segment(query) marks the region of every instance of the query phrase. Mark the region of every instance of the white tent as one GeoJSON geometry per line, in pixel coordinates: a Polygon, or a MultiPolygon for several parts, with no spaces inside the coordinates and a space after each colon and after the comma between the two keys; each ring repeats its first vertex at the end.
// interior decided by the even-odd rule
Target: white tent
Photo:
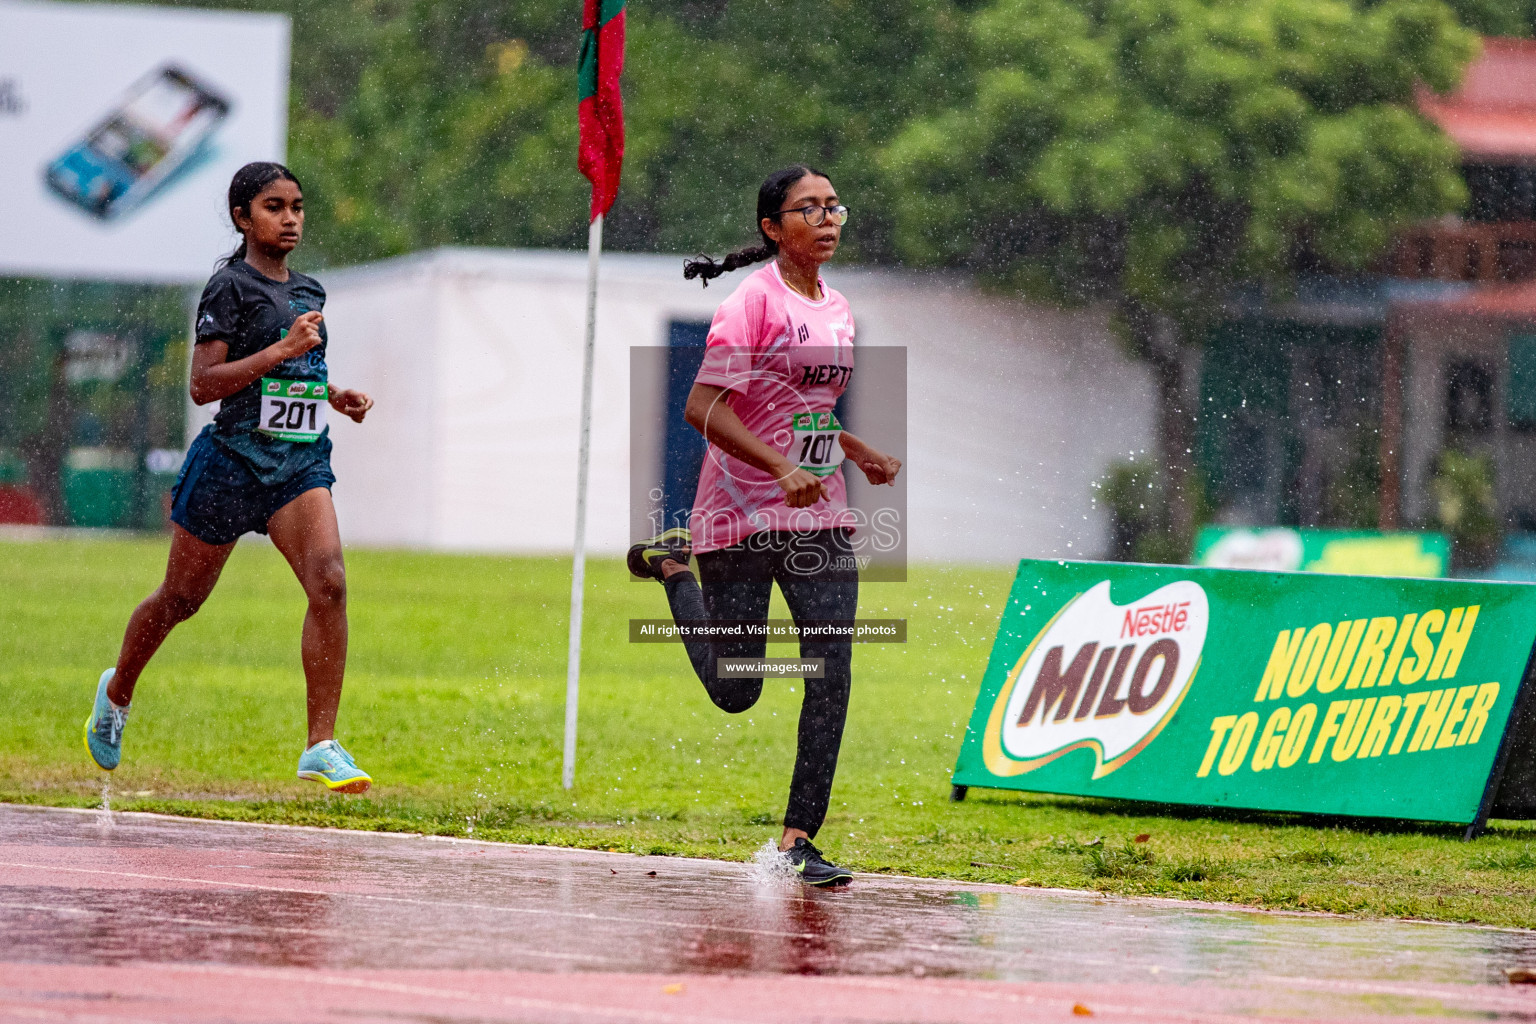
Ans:
{"type": "MultiPolygon", "coordinates": [[[[448,248],[318,275],[328,292],[331,380],[370,392],[378,405],[361,426],[332,415],[337,508],[348,544],[488,551],[570,551],[573,536],[586,258],[582,253],[448,248]]],[[[825,277],[851,301],[859,344],[907,348],[907,450],[892,452],[906,461],[909,558],[1004,563],[1026,556],[1093,557],[1105,553],[1108,523],[1091,487],[1113,461],[1151,445],[1155,393],[1146,369],[1123,354],[1108,327],[1105,310],[1065,311],[986,294],[962,278],[828,265],[825,277]]],[[[588,546],[595,553],[619,554],[631,541],[630,346],[666,346],[673,322],[704,323],[747,270],[719,279],[707,290],[681,277],[681,258],[609,253],[603,257],[598,309],[588,546]]],[[[660,474],[661,452],[638,470],[648,480],[660,474]]],[[[651,401],[654,382],[640,382],[639,396],[651,401]]]]}

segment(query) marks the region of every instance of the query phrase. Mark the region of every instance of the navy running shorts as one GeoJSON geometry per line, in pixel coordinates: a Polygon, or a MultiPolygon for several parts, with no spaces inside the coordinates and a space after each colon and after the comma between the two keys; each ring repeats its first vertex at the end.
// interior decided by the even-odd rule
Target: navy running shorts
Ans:
{"type": "Polygon", "coordinates": [[[171,520],[205,543],[218,546],[231,543],[247,532],[267,533],[267,523],[278,510],[311,488],[329,488],[336,482],[327,458],[305,468],[290,479],[271,485],[261,483],[244,461],[215,441],[207,428],[192,443],[172,491],[171,520]]]}

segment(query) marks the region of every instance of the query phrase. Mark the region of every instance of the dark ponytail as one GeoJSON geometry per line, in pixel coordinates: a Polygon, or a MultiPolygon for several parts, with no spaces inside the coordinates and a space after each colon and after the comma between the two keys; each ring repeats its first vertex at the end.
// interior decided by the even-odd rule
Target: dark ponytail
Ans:
{"type": "Polygon", "coordinates": [[[762,240],[760,244],[737,250],[728,254],[719,261],[705,254],[685,261],[683,274],[686,280],[700,278],[702,286],[707,287],[709,280],[731,271],[769,258],[777,254],[778,246],[762,229],[761,220],[774,216],[780,211],[789,192],[795,183],[807,176],[827,177],[821,172],[805,164],[796,164],[770,174],[761,184],[758,195],[756,223],[762,240]]]}
{"type": "MultiPolygon", "coordinates": [[[[278,180],[291,181],[302,190],[302,186],[294,174],[283,165],[273,162],[251,162],[241,167],[234,175],[228,189],[227,202],[232,224],[239,230],[234,211],[239,210],[250,216],[250,204],[266,187],[278,180]]],[[[247,243],[242,232],[242,240],[234,251],[217,262],[215,270],[223,269],[231,264],[244,258],[247,252],[247,243]]]]}

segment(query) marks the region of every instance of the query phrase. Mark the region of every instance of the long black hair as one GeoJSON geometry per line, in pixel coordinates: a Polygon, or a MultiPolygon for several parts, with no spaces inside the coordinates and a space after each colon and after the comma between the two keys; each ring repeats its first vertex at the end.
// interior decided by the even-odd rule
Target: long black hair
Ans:
{"type": "Polygon", "coordinates": [[[761,184],[758,195],[756,222],[762,243],[731,252],[718,261],[706,255],[684,261],[684,279],[700,278],[703,286],[707,287],[709,280],[731,271],[770,258],[778,253],[778,245],[762,229],[762,220],[778,215],[790,190],[796,182],[807,176],[826,177],[822,172],[805,164],[796,164],[771,173],[761,184]]]}
{"type": "MultiPolygon", "coordinates": [[[[245,164],[233,176],[227,194],[227,203],[232,224],[239,230],[235,215],[237,209],[249,217],[251,203],[266,187],[278,180],[291,181],[302,190],[302,186],[295,175],[286,166],[274,162],[258,161],[245,164]]],[[[236,249],[216,263],[216,271],[244,258],[247,252],[247,242],[242,233],[242,240],[236,249]]]]}

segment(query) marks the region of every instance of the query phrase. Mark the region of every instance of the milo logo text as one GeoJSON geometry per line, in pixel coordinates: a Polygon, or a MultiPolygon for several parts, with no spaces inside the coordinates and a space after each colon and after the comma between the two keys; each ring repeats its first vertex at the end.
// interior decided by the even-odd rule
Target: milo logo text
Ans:
{"type": "Polygon", "coordinates": [[[993,772],[1012,775],[1036,769],[1075,749],[1093,749],[1097,758],[1092,777],[1099,778],[1124,765],[1155,738],[1184,697],[1201,658],[1210,616],[1206,594],[1198,584],[1188,580],[1171,583],[1128,605],[1116,605],[1110,596],[1110,582],[1104,581],[1070,601],[1032,643],[1010,673],[996,703],[983,745],[993,772]]]}

